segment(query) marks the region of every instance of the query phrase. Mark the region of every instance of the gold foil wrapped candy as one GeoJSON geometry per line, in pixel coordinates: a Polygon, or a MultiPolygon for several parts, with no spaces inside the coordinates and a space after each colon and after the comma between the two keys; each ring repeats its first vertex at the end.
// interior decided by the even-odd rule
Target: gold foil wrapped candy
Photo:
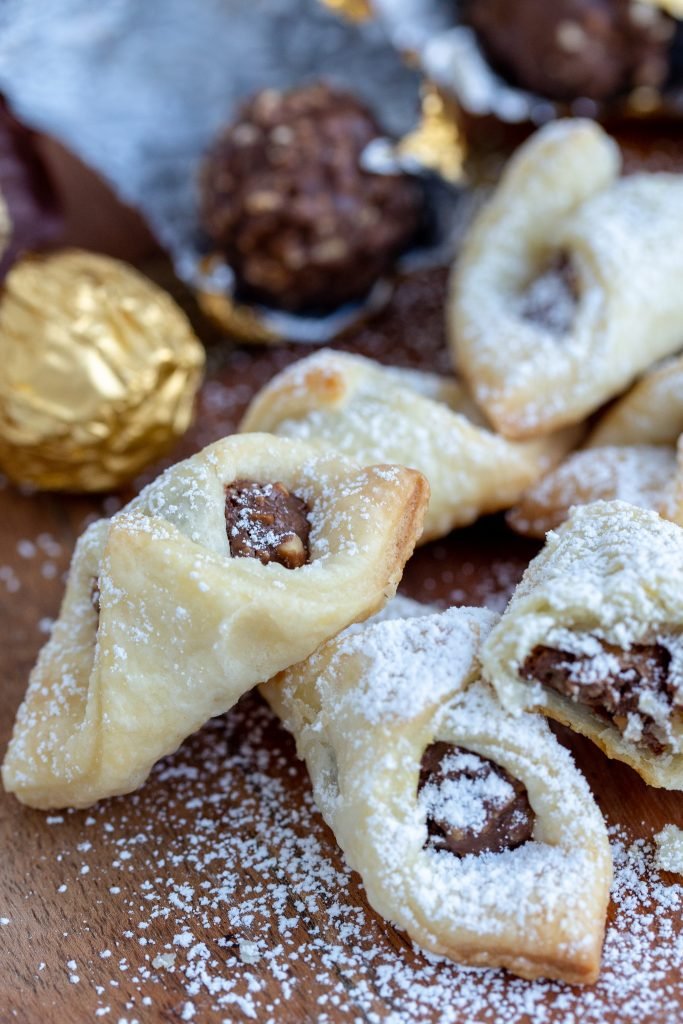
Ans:
{"type": "Polygon", "coordinates": [[[107,257],[69,249],[55,254],[23,259],[8,274],[0,300],[0,469],[13,480],[52,490],[97,491],[117,487],[170,447],[188,426],[204,362],[204,352],[186,318],[169,295],[127,265],[107,257]]]}

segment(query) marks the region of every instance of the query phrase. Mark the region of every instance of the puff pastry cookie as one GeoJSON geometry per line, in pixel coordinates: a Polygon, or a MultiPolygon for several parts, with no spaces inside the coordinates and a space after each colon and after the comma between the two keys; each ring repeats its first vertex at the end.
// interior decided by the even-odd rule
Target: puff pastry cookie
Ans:
{"type": "Polygon", "coordinates": [[[33,671],[2,771],[5,788],[33,807],[85,806],[103,797],[130,791],[142,783],[156,760],[173,750],[209,718],[227,710],[248,689],[311,653],[319,644],[354,621],[372,615],[393,593],[419,532],[429,489],[419,473],[396,466],[359,467],[330,454],[320,454],[301,443],[263,435],[228,437],[166,472],[111,521],[93,524],[77,544],[59,620],[33,671]]]}
{"type": "Polygon", "coordinates": [[[241,430],[265,430],[343,452],[364,464],[387,461],[417,467],[429,480],[431,495],[421,542],[445,535],[455,527],[471,523],[481,515],[509,507],[533,483],[568,451],[578,437],[573,429],[546,438],[524,442],[512,442],[494,433],[456,380],[418,371],[385,367],[363,357],[325,350],[298,362],[275,377],[253,400],[242,421],[241,430]]]}
{"type": "Polygon", "coordinates": [[[296,738],[300,755],[306,759],[317,804],[352,866],[360,873],[372,906],[424,948],[467,964],[507,968],[525,978],[550,977],[581,984],[596,980],[612,867],[604,824],[585,781],[540,716],[512,717],[503,712],[491,689],[479,680],[478,651],[497,617],[486,610],[454,608],[440,614],[374,624],[356,634],[328,642],[308,660],[271,681],[261,690],[296,738]]]}
{"type": "Polygon", "coordinates": [[[470,384],[474,396],[498,431],[513,438],[535,436],[581,420],[613,396],[623,391],[647,366],[681,348],[683,315],[683,236],[678,227],[683,215],[683,175],[643,173],[619,179],[620,158],[617,146],[594,122],[567,119],[540,129],[512,158],[494,195],[473,223],[454,273],[449,310],[451,343],[457,368],[470,384]]]}
{"type": "Polygon", "coordinates": [[[683,529],[653,513],[621,502],[599,502],[576,509],[557,532],[551,532],[541,553],[531,562],[503,617],[486,642],[482,657],[483,670],[507,708],[540,710],[593,740],[607,755],[631,765],[652,786],[683,790],[683,529]]]}
{"type": "Polygon", "coordinates": [[[557,528],[567,518],[572,507],[602,500],[622,500],[630,504],[656,511],[666,518],[682,523],[679,490],[683,471],[674,449],[663,445],[627,445],[591,448],[574,453],[533,486],[507,515],[507,522],[519,533],[530,537],[543,538],[549,530],[557,528]]]}
{"type": "Polygon", "coordinates": [[[665,361],[652,369],[641,378],[626,395],[617,401],[600,417],[587,442],[588,446],[595,447],[610,445],[674,445],[683,431],[683,356],[665,361]]]}

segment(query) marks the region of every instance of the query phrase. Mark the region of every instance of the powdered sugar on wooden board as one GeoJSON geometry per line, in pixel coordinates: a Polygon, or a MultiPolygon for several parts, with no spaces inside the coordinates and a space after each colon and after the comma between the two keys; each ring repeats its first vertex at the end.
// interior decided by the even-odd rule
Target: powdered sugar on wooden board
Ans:
{"type": "MultiPolygon", "coordinates": [[[[654,868],[652,845],[612,830],[615,915],[608,931],[601,977],[595,989],[580,990],[556,983],[520,981],[501,972],[465,969],[424,954],[409,955],[402,941],[366,906],[356,878],[334,857],[334,841],[314,810],[304,773],[294,765],[291,743],[256,698],[250,698],[224,719],[217,719],[175,756],[159,764],[145,794],[114,800],[91,810],[54,816],[51,853],[36,854],[34,901],[46,858],[59,861],[66,890],[51,898],[64,901],[65,938],[57,949],[53,937],[34,935],[35,970],[89,990],[99,985],[97,1009],[105,1012],[123,985],[129,995],[130,1020],[150,1020],[170,988],[185,1019],[231,1021],[246,1019],[275,1024],[284,1017],[284,1004],[297,1001],[310,988],[323,992],[305,1019],[321,1023],[340,1020],[409,1024],[418,1019],[450,1024],[474,1021],[599,1024],[608,1005],[625,1020],[677,1021],[683,994],[683,980],[669,980],[683,968],[683,885],[664,883],[654,868]],[[73,957],[75,937],[86,934],[94,920],[70,918],[70,891],[84,886],[94,909],[103,900],[116,920],[124,910],[129,926],[110,934],[89,933],[90,957],[73,957]],[[138,830],[131,834],[130,818],[135,818],[138,830]],[[281,996],[272,998],[272,980],[281,996]]],[[[16,915],[6,914],[11,920],[0,933],[0,940],[11,944],[16,915]]]]}

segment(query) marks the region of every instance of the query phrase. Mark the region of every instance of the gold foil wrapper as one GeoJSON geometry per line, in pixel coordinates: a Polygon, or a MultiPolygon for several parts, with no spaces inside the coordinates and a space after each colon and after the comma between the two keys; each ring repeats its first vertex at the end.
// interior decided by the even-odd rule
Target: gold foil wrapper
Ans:
{"type": "Polygon", "coordinates": [[[328,8],[334,13],[341,15],[352,21],[364,21],[370,19],[372,16],[371,0],[321,0],[322,4],[328,8]]]}
{"type": "MultiPolygon", "coordinates": [[[[275,332],[267,326],[257,309],[237,302],[228,291],[212,291],[205,288],[198,287],[195,294],[202,312],[216,324],[237,340],[248,343],[269,345],[284,340],[275,332]]],[[[209,276],[216,267],[223,263],[223,257],[217,253],[203,258],[202,271],[209,276]]]]}
{"type": "Polygon", "coordinates": [[[421,118],[417,127],[402,139],[397,147],[398,155],[412,158],[423,167],[433,171],[452,184],[461,183],[464,178],[464,167],[467,150],[467,145],[464,133],[449,111],[443,98],[434,87],[424,86],[421,108],[421,118]]]}
{"type": "Polygon", "coordinates": [[[12,480],[51,490],[98,491],[116,488],[164,452],[188,427],[204,363],[204,351],[184,314],[165,292],[127,265],[109,258],[74,249],[55,254],[22,259],[9,272],[0,301],[0,468],[12,480]]]}

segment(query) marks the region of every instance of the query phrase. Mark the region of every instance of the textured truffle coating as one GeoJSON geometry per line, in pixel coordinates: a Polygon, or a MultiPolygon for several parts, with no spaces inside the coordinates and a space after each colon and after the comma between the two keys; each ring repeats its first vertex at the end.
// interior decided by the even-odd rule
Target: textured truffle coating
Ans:
{"type": "Polygon", "coordinates": [[[201,215],[204,228],[215,245],[222,249],[235,274],[240,296],[295,311],[323,311],[363,296],[411,242],[421,221],[422,193],[418,181],[405,174],[375,174],[361,168],[360,157],[367,144],[383,133],[370,111],[354,97],[320,82],[285,93],[267,89],[248,101],[212,148],[201,171],[201,215]]]}
{"type": "Polygon", "coordinates": [[[477,31],[481,45],[494,66],[513,83],[552,99],[571,100],[580,97],[603,100],[639,86],[659,87],[665,82],[669,68],[668,48],[674,31],[674,21],[655,7],[632,0],[557,0],[553,3],[540,3],[536,0],[516,0],[513,13],[507,0],[468,0],[465,17],[477,31]]]}

